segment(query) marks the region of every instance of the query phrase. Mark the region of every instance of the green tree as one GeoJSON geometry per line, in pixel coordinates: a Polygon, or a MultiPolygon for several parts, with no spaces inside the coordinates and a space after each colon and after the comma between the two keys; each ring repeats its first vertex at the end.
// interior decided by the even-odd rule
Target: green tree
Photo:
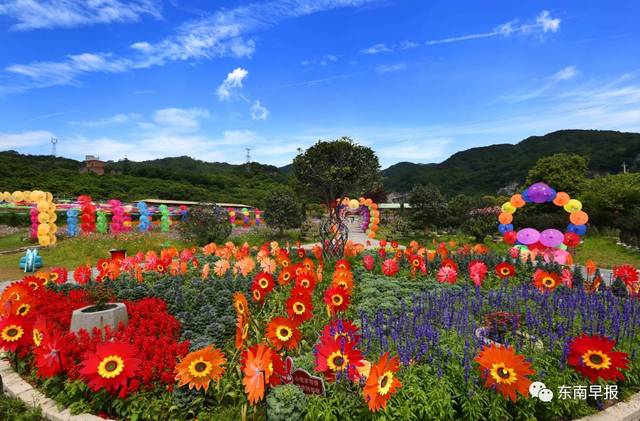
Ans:
{"type": "Polygon", "coordinates": [[[217,206],[205,205],[194,206],[189,209],[186,221],[179,224],[179,231],[182,238],[188,241],[191,241],[200,246],[204,245],[211,242],[221,243],[228,238],[231,233],[232,228],[228,218],[228,213],[223,209],[217,206]]]}
{"type": "Polygon", "coordinates": [[[321,199],[328,207],[338,198],[351,194],[356,196],[379,187],[380,183],[380,166],[378,158],[372,149],[358,144],[348,137],[343,137],[333,141],[319,141],[302,153],[301,149],[293,162],[293,171],[300,189],[316,199],[321,199]]]}
{"type": "Polygon", "coordinates": [[[536,163],[529,171],[526,181],[527,186],[537,182],[544,182],[556,190],[566,192],[571,195],[575,195],[582,190],[586,181],[586,177],[588,160],[584,157],[580,155],[561,153],[541,158],[536,163]]]}
{"type": "Polygon", "coordinates": [[[290,189],[284,188],[270,191],[264,201],[263,207],[265,220],[268,226],[279,229],[281,235],[287,228],[299,228],[302,223],[302,218],[301,205],[297,197],[290,189]]]}
{"type": "Polygon", "coordinates": [[[413,188],[409,195],[409,203],[411,206],[411,220],[415,226],[424,229],[425,235],[428,234],[430,228],[441,225],[441,219],[445,216],[446,206],[446,202],[438,187],[432,184],[418,185],[413,188]]]}

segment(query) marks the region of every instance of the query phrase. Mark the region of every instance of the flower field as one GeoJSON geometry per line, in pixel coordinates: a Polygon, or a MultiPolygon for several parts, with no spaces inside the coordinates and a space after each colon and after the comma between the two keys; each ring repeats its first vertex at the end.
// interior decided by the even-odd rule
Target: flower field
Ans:
{"type": "Polygon", "coordinates": [[[432,250],[413,242],[405,248],[382,241],[379,248],[366,250],[362,245],[348,244],[343,260],[323,262],[320,248],[306,250],[274,242],[258,247],[230,243],[189,249],[139,253],[121,260],[98,260],[96,277],[89,264],[75,268],[70,280],[64,267],[38,273],[11,284],[1,294],[0,345],[17,371],[53,399],[77,413],[88,412],[117,419],[187,420],[286,419],[528,420],[545,419],[570,420],[602,410],[640,390],[640,365],[636,356],[640,341],[640,286],[636,269],[625,264],[614,268],[615,282],[603,280],[596,264],[588,261],[584,275],[580,268],[522,259],[517,255],[494,255],[484,247],[441,243],[432,250]],[[102,301],[125,303],[129,322],[112,329],[70,332],[72,311],[102,301]],[[544,384],[537,398],[530,395],[540,382],[544,384]],[[585,396],[574,394],[580,388],[591,391],[585,396]]]}

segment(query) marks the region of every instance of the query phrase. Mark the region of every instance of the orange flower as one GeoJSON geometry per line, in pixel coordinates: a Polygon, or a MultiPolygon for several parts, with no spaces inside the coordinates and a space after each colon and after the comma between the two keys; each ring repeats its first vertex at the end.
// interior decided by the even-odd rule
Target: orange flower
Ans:
{"type": "Polygon", "coordinates": [[[475,360],[480,366],[481,375],[485,380],[485,387],[495,390],[503,394],[504,397],[514,401],[517,399],[517,392],[524,396],[528,396],[528,389],[532,381],[525,376],[535,374],[535,371],[531,368],[531,364],[526,361],[523,355],[516,354],[512,348],[494,344],[488,346],[484,346],[475,360]]]}
{"type": "Polygon", "coordinates": [[[250,314],[249,308],[247,300],[245,296],[242,292],[235,292],[233,295],[233,304],[237,314],[246,317],[248,317],[250,314]]]}
{"type": "Polygon", "coordinates": [[[311,273],[314,272],[315,268],[315,265],[312,259],[308,257],[305,257],[302,262],[302,264],[306,269],[306,271],[311,273]]]}
{"type": "Polygon", "coordinates": [[[595,272],[597,268],[597,267],[596,263],[592,260],[588,260],[585,262],[586,272],[588,276],[592,276],[595,272]]]}
{"type": "Polygon", "coordinates": [[[284,371],[284,365],[279,355],[264,343],[260,343],[245,350],[241,358],[242,366],[242,371],[244,375],[243,384],[248,397],[248,401],[253,405],[264,398],[265,388],[270,385],[276,385],[280,383],[280,376],[284,371]]]}
{"type": "Polygon", "coordinates": [[[267,273],[272,274],[275,272],[277,265],[275,260],[271,258],[267,257],[265,257],[260,263],[261,269],[262,271],[267,273]]]}
{"type": "Polygon", "coordinates": [[[295,349],[301,336],[298,327],[298,323],[292,320],[290,320],[284,317],[275,317],[267,324],[267,336],[271,342],[278,351],[284,348],[291,350],[295,349]]]}
{"type": "Polygon", "coordinates": [[[215,243],[209,243],[202,248],[203,254],[206,256],[211,255],[215,253],[217,247],[215,243]]]}
{"type": "Polygon", "coordinates": [[[289,268],[283,268],[280,273],[278,277],[278,284],[281,285],[285,285],[289,284],[294,277],[294,272],[289,268]]]}
{"type": "Polygon", "coordinates": [[[223,277],[228,271],[230,267],[230,262],[226,259],[221,259],[217,261],[216,261],[214,265],[214,273],[219,277],[223,277]]]}
{"type": "Polygon", "coordinates": [[[365,387],[363,390],[365,399],[370,410],[376,412],[381,409],[386,409],[387,402],[390,398],[402,385],[401,383],[395,376],[399,368],[399,361],[397,355],[390,359],[388,352],[381,356],[377,363],[371,365],[365,387]]]}
{"type": "Polygon", "coordinates": [[[345,288],[350,295],[352,291],[354,283],[353,282],[353,275],[351,271],[343,270],[336,270],[333,275],[332,286],[339,286],[345,288]]]}
{"type": "Polygon", "coordinates": [[[560,277],[556,274],[551,272],[543,271],[538,271],[534,276],[534,281],[533,283],[536,288],[542,292],[548,292],[552,291],[557,288],[561,281],[560,277]]]}
{"type": "Polygon", "coordinates": [[[237,314],[236,329],[235,345],[236,349],[240,349],[243,347],[244,343],[248,336],[249,330],[249,321],[247,317],[239,314],[237,314]]]}
{"type": "Polygon", "coordinates": [[[201,274],[201,278],[202,280],[206,280],[209,277],[210,273],[210,264],[208,263],[206,263],[203,267],[201,274]]]}
{"type": "Polygon", "coordinates": [[[226,359],[222,351],[210,345],[208,347],[189,353],[175,366],[176,380],[179,380],[179,387],[189,384],[189,389],[195,388],[198,390],[203,387],[206,393],[211,380],[219,381],[225,371],[222,366],[226,363],[226,359]]]}

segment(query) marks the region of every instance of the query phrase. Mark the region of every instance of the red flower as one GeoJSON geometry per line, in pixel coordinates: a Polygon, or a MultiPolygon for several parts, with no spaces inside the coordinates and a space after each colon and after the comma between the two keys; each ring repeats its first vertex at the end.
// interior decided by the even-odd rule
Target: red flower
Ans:
{"type": "Polygon", "coordinates": [[[398,262],[394,259],[388,259],[384,261],[382,265],[382,269],[383,273],[387,276],[393,276],[397,274],[399,270],[398,262]]]}
{"type": "Polygon", "coordinates": [[[355,343],[340,340],[323,340],[315,347],[316,362],[315,371],[323,373],[328,380],[332,381],[337,376],[345,376],[353,381],[358,378],[357,368],[362,366],[362,355],[361,351],[355,348],[355,343]]]}
{"type": "Polygon", "coordinates": [[[450,266],[442,266],[438,271],[436,276],[438,281],[442,283],[446,283],[453,284],[457,281],[457,271],[450,266]]]}
{"type": "Polygon", "coordinates": [[[373,269],[375,260],[374,260],[373,256],[369,255],[364,255],[363,258],[363,264],[364,268],[368,271],[370,271],[373,269]]]}
{"type": "Polygon", "coordinates": [[[50,274],[51,281],[58,284],[64,284],[67,280],[68,276],[68,272],[66,268],[60,267],[55,267],[51,269],[50,274]]]}
{"type": "Polygon", "coordinates": [[[619,278],[629,287],[633,286],[634,284],[638,282],[638,273],[636,269],[632,266],[628,264],[622,264],[624,265],[617,266],[613,268],[613,273],[615,278],[619,278]]]}
{"type": "Polygon", "coordinates": [[[599,377],[605,381],[611,381],[624,380],[624,374],[620,371],[628,368],[628,353],[613,351],[613,349],[616,345],[616,341],[607,338],[602,336],[589,336],[584,334],[573,339],[569,345],[568,364],[575,368],[579,373],[588,378],[594,384],[599,377]]]}
{"type": "Polygon", "coordinates": [[[396,241],[391,241],[391,247],[395,249],[396,248],[398,247],[398,242],[396,241]]]}
{"type": "Polygon", "coordinates": [[[486,264],[484,262],[476,260],[477,261],[472,261],[469,265],[469,271],[470,277],[474,283],[475,286],[478,287],[482,285],[482,283],[486,277],[488,269],[486,264]]]}
{"type": "Polygon", "coordinates": [[[337,261],[334,268],[336,270],[351,270],[351,267],[349,261],[345,259],[341,259],[337,261]]]}
{"type": "Polygon", "coordinates": [[[457,272],[458,270],[458,266],[456,262],[453,260],[448,258],[441,261],[441,268],[444,267],[449,267],[457,272]]]}
{"type": "Polygon", "coordinates": [[[34,360],[37,370],[36,375],[41,378],[47,378],[52,377],[62,372],[63,368],[62,363],[63,365],[60,348],[56,339],[48,338],[42,342],[42,344],[34,349],[34,360]]]}
{"type": "Polygon", "coordinates": [[[286,267],[281,270],[278,277],[278,284],[281,285],[286,285],[290,283],[293,278],[294,280],[295,274],[295,269],[288,267],[286,267]]]}
{"type": "Polygon", "coordinates": [[[502,279],[513,277],[515,274],[515,267],[512,265],[506,262],[502,262],[496,266],[495,269],[496,275],[502,279]]]}
{"type": "Polygon", "coordinates": [[[316,283],[316,279],[314,275],[308,273],[304,273],[299,276],[296,276],[295,281],[295,288],[304,289],[308,291],[309,293],[313,291],[316,283]]]}
{"type": "Polygon", "coordinates": [[[81,285],[85,284],[91,280],[91,273],[92,271],[90,266],[88,265],[81,265],[77,267],[76,267],[74,271],[74,279],[77,283],[81,285]]]}
{"type": "Polygon", "coordinates": [[[312,303],[311,296],[302,290],[293,288],[291,295],[287,300],[285,304],[286,311],[289,317],[301,323],[312,318],[313,305],[312,303]]]}
{"type": "Polygon", "coordinates": [[[142,361],[135,358],[136,350],[132,345],[121,342],[106,342],[96,346],[96,352],[87,354],[82,362],[79,372],[87,382],[90,389],[94,391],[98,391],[104,388],[108,391],[116,392],[120,388],[125,388],[129,379],[135,375],[142,361]]]}
{"type": "Polygon", "coordinates": [[[264,343],[260,343],[249,348],[243,351],[241,359],[243,377],[243,382],[249,403],[254,404],[263,399],[264,397],[265,388],[270,385],[272,386],[280,384],[280,377],[284,372],[284,363],[277,353],[264,343]]]}
{"type": "Polygon", "coordinates": [[[349,304],[350,298],[348,291],[344,288],[340,286],[329,287],[325,292],[324,297],[324,301],[326,304],[328,309],[333,313],[339,312],[347,310],[349,304]]]}
{"type": "Polygon", "coordinates": [[[348,342],[352,342],[356,345],[360,340],[360,336],[358,332],[358,327],[350,320],[337,319],[332,321],[324,327],[321,337],[321,341],[327,341],[343,339],[348,342]]]}

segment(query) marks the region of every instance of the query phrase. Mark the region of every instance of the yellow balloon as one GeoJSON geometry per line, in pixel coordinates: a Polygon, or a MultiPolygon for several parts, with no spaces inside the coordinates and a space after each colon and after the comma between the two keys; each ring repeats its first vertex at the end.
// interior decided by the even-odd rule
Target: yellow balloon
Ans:
{"type": "Polygon", "coordinates": [[[11,195],[10,193],[5,191],[5,192],[0,195],[0,200],[2,201],[9,202],[11,197],[11,195]]]}
{"type": "Polygon", "coordinates": [[[575,199],[571,199],[564,205],[564,209],[568,212],[571,213],[576,212],[582,210],[582,204],[579,200],[575,199]]]}
{"type": "Polygon", "coordinates": [[[512,214],[515,213],[517,208],[512,204],[509,202],[505,202],[502,206],[501,208],[503,212],[512,214]]]}
{"type": "Polygon", "coordinates": [[[45,235],[41,236],[38,236],[38,240],[40,245],[44,247],[48,246],[51,244],[51,240],[49,236],[45,235]]]}
{"type": "Polygon", "coordinates": [[[49,216],[49,221],[51,222],[55,222],[57,219],[57,214],[53,211],[49,210],[48,214],[49,216]]]}
{"type": "Polygon", "coordinates": [[[30,191],[23,191],[23,196],[25,201],[32,201],[31,196],[32,192],[30,191]]]}
{"type": "Polygon", "coordinates": [[[53,197],[52,193],[48,192],[44,193],[46,194],[46,200],[49,202],[53,202],[53,197]]]}
{"type": "Polygon", "coordinates": [[[38,225],[37,232],[39,236],[48,234],[50,231],[50,227],[49,225],[45,223],[42,223],[38,225]]]}
{"type": "Polygon", "coordinates": [[[57,237],[56,236],[51,234],[52,235],[49,235],[50,246],[51,245],[55,245],[57,241],[57,237]]]}
{"type": "Polygon", "coordinates": [[[349,208],[352,209],[357,209],[359,206],[360,205],[358,200],[354,199],[353,199],[349,201],[349,208]]]}
{"type": "Polygon", "coordinates": [[[39,212],[47,212],[49,207],[49,205],[48,203],[44,201],[39,201],[41,202],[37,202],[36,206],[39,212]]]}
{"type": "Polygon", "coordinates": [[[42,212],[40,213],[39,213],[37,218],[39,223],[43,224],[44,223],[48,223],[50,220],[49,214],[47,213],[42,212]]]}
{"type": "Polygon", "coordinates": [[[13,201],[16,202],[22,202],[24,199],[24,193],[21,191],[14,191],[12,197],[13,195],[13,201]]]}
{"type": "Polygon", "coordinates": [[[52,223],[49,223],[50,231],[49,229],[49,234],[52,235],[56,233],[58,229],[56,224],[52,223]]]}

